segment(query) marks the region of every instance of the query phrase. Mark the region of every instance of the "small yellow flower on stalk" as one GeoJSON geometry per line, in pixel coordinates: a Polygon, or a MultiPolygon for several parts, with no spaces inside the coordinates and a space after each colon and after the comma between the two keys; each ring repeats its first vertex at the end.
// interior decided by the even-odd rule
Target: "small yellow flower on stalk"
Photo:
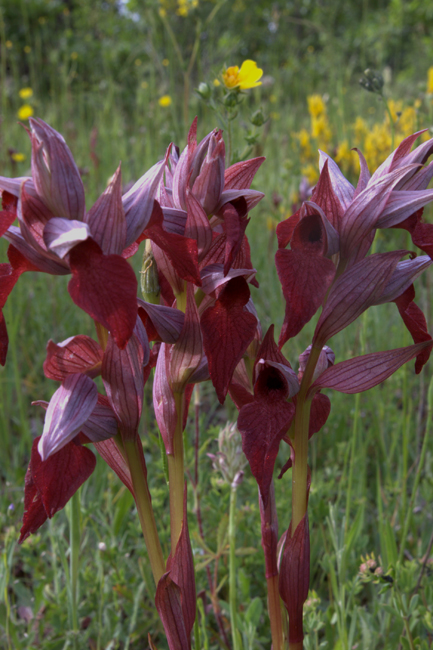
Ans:
{"type": "Polygon", "coordinates": [[[310,164],[301,168],[301,172],[303,176],[307,179],[308,183],[312,186],[316,183],[319,177],[319,175],[318,170],[316,166],[312,164],[310,164]]]}
{"type": "Polygon", "coordinates": [[[433,66],[432,66],[428,69],[427,76],[427,93],[432,94],[433,94],[433,66]]]}
{"type": "Polygon", "coordinates": [[[222,75],[224,85],[229,89],[239,88],[241,91],[261,85],[260,79],[263,74],[263,70],[258,68],[256,62],[251,60],[247,60],[242,63],[241,69],[237,66],[231,66],[224,71],[222,75]]]}
{"type": "Polygon", "coordinates": [[[28,105],[29,104],[25,104],[19,108],[17,115],[20,120],[25,120],[32,116],[33,116],[34,112],[32,106],[28,105]]]}
{"type": "Polygon", "coordinates": [[[15,152],[11,154],[11,157],[14,162],[21,162],[25,161],[26,157],[25,154],[17,152],[15,152]]]}
{"type": "Polygon", "coordinates": [[[11,49],[13,46],[13,45],[12,41],[8,40],[5,43],[5,45],[7,49],[11,49]]]}
{"type": "Polygon", "coordinates": [[[18,94],[21,99],[28,99],[33,96],[33,92],[32,88],[28,87],[26,87],[21,89],[20,89],[18,94]]]}
{"type": "Polygon", "coordinates": [[[312,118],[317,118],[321,116],[326,110],[325,104],[321,96],[317,94],[315,94],[307,97],[308,106],[308,110],[312,118]]]}
{"type": "Polygon", "coordinates": [[[168,95],[163,95],[165,96],[161,96],[158,101],[159,105],[164,108],[168,107],[172,104],[172,100],[170,96],[168,95]]]}
{"type": "Polygon", "coordinates": [[[213,84],[215,87],[219,87],[221,85],[220,81],[216,78],[213,80],[213,84]]]}

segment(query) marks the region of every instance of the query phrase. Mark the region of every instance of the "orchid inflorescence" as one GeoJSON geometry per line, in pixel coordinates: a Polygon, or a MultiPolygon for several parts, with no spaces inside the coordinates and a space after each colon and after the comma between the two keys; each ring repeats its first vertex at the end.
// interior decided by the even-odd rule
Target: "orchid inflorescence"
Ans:
{"type": "MultiPolygon", "coordinates": [[[[183,436],[194,384],[210,380],[221,404],[229,394],[239,412],[237,425],[242,437],[242,448],[258,485],[273,650],[303,647],[302,611],[309,587],[309,540],[307,508],[311,478],[308,466],[308,439],[322,428],[330,414],[330,399],[320,391],[326,388],[351,394],[376,386],[413,357],[417,374],[428,360],[433,343],[423,313],[415,303],[413,282],[433,261],[433,226],[422,222],[422,208],[433,199],[433,190],[426,189],[433,175],[433,163],[424,165],[433,151],[433,139],[410,151],[421,132],[406,138],[371,177],[361,152],[359,181],[355,189],[330,157],[321,152],[321,175],[309,201],[277,227],[278,245],[276,267],[287,309],[277,345],[272,325],[263,335],[249,286],[258,287],[245,233],[251,211],[264,195],[249,188],[264,158],[256,158],[225,167],[225,146],[221,131],[214,130],[198,143],[196,119],[190,128],[187,145],[181,153],[171,144],[163,160],[157,163],[123,196],[120,165],[97,202],[86,212],[84,189],[77,166],[62,136],[42,120],[30,118],[32,177],[0,180],[2,193],[1,234],[9,243],[7,263],[0,265],[1,309],[22,273],[29,271],[72,276],[67,287],[72,300],[95,321],[97,340],[79,334],[59,343],[48,341],[44,375],[60,383],[49,403],[35,402],[47,410],[42,435],[34,441],[25,482],[25,509],[20,541],[24,540],[63,507],[93,471],[97,460],[86,444],[91,443],[134,496],[156,585],[155,603],[171,650],[190,648],[196,609],[193,556],[188,532],[183,436]],[[355,321],[368,307],[394,301],[415,344],[400,349],[376,352],[336,363],[328,340],[355,321]],[[143,391],[154,367],[153,402],[155,416],[167,454],[170,498],[171,554],[164,559],[147,482],[147,469],[138,432],[143,405],[143,391]],[[276,460],[282,441],[287,445],[289,458],[279,476],[292,467],[292,520],[279,541],[273,478],[276,460]],[[405,228],[425,256],[405,250],[369,254],[377,228],[405,228]],[[322,307],[310,346],[300,357],[297,374],[281,350],[322,307]],[[137,297],[137,277],[128,261],[146,240],[144,275],[152,271],[154,291],[143,278],[144,300],[137,297]],[[289,616],[289,632],[287,641],[280,605],[281,597],[289,616]],[[106,394],[99,393],[94,379],[101,375],[106,394]]],[[[4,316],[0,320],[0,362],[5,365],[8,343],[4,316]]]]}

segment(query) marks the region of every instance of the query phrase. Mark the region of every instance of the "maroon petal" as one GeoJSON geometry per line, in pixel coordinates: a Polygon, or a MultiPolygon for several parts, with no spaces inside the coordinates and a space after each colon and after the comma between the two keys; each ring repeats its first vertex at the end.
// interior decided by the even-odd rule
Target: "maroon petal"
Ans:
{"type": "Polygon", "coordinates": [[[262,341],[256,356],[256,361],[254,366],[253,377],[254,383],[257,379],[258,375],[257,364],[259,360],[271,361],[285,365],[289,368],[291,368],[289,361],[284,356],[275,342],[274,337],[274,326],[272,323],[269,327],[262,341]]]}
{"type": "MultiPolygon", "coordinates": [[[[415,343],[419,343],[431,340],[431,337],[428,331],[425,317],[422,311],[413,301],[415,295],[415,291],[412,285],[407,288],[405,292],[394,301],[398,308],[401,316],[415,343]]],[[[426,348],[417,355],[416,359],[415,368],[416,374],[420,373],[422,368],[429,358],[431,352],[431,348],[426,348]]]]}
{"type": "Polygon", "coordinates": [[[58,511],[62,509],[73,495],[92,473],[96,465],[96,456],[86,447],[71,442],[43,462],[38,451],[39,444],[32,447],[31,466],[32,477],[49,519],[58,511]]]}
{"type": "Polygon", "coordinates": [[[183,312],[177,309],[161,305],[157,305],[146,302],[141,299],[137,299],[140,317],[141,317],[146,328],[153,327],[155,336],[151,337],[149,331],[148,333],[151,340],[158,340],[165,343],[175,344],[178,339],[184,323],[185,315],[183,312]],[[144,312],[144,317],[140,312],[144,312]]]}
{"type": "Polygon", "coordinates": [[[91,414],[97,402],[97,388],[95,383],[88,377],[82,374],[74,374],[66,377],[63,383],[51,399],[46,413],[43,433],[40,440],[38,449],[42,459],[45,460],[63,447],[75,437],[84,423],[91,414]]]}
{"type": "Polygon", "coordinates": [[[353,201],[345,213],[340,230],[340,246],[342,259],[352,263],[365,256],[371,244],[369,237],[374,229],[397,183],[403,179],[411,169],[410,165],[396,170],[378,179],[375,183],[371,182],[353,201]]]}
{"type": "Polygon", "coordinates": [[[52,217],[44,228],[43,235],[44,242],[48,250],[55,254],[62,259],[78,244],[87,240],[91,235],[90,230],[88,225],[80,221],[72,220],[62,218],[52,217]]]}
{"type": "Polygon", "coordinates": [[[201,317],[201,326],[204,348],[208,361],[210,377],[215,388],[220,403],[224,402],[234,370],[245,353],[255,334],[257,324],[257,320],[254,315],[244,309],[251,295],[245,278],[239,277],[231,280],[226,284],[214,305],[206,310],[201,317]]]}
{"type": "Polygon", "coordinates": [[[181,532],[175,550],[174,555],[170,554],[167,563],[167,570],[170,571],[170,577],[176,585],[180,588],[181,594],[181,602],[184,624],[189,639],[194,625],[196,614],[196,596],[194,564],[188,527],[187,516],[187,490],[185,481],[184,492],[184,501],[183,518],[181,532]]]}
{"type": "Polygon", "coordinates": [[[231,268],[225,276],[223,266],[222,264],[211,264],[202,269],[201,274],[202,285],[201,288],[204,293],[209,294],[213,294],[216,290],[218,288],[227,283],[232,279],[238,277],[243,277],[248,282],[252,282],[253,279],[256,273],[256,269],[235,269],[231,268]]]}
{"type": "Polygon", "coordinates": [[[240,251],[245,231],[249,221],[233,204],[229,203],[223,206],[220,213],[224,221],[224,229],[227,237],[226,241],[224,261],[224,274],[226,275],[229,271],[237,254],[240,251]]]}
{"type": "Polygon", "coordinates": [[[188,188],[186,194],[187,216],[186,225],[184,235],[188,238],[195,240],[197,242],[198,256],[199,261],[202,259],[209,249],[212,243],[212,230],[210,226],[207,214],[199,201],[188,188]]]}
{"type": "Polygon", "coordinates": [[[225,146],[221,130],[217,130],[212,133],[207,146],[206,156],[200,167],[200,171],[195,180],[189,181],[192,185],[192,191],[202,206],[207,215],[213,214],[221,196],[224,186],[225,154],[225,146]]]}
{"type": "Polygon", "coordinates": [[[55,275],[66,275],[70,273],[69,265],[64,261],[58,258],[49,252],[45,253],[41,252],[30,245],[23,237],[19,228],[12,225],[3,236],[6,240],[24,256],[33,266],[35,270],[55,275]]]}
{"type": "Polygon", "coordinates": [[[144,351],[138,337],[134,334],[129,340],[124,349],[119,349],[110,333],[104,355],[101,373],[106,391],[111,407],[115,413],[118,420],[122,435],[127,440],[135,439],[137,432],[142,410],[144,385],[143,368],[144,351]]]}
{"type": "Polygon", "coordinates": [[[28,244],[41,253],[47,253],[47,248],[43,238],[44,228],[55,215],[49,210],[41,200],[27,191],[28,183],[24,183],[21,189],[20,198],[18,205],[18,217],[20,225],[21,233],[28,244]]]}
{"type": "Polygon", "coordinates": [[[327,161],[328,164],[328,171],[334,194],[344,210],[347,210],[353,200],[355,190],[351,184],[344,176],[336,163],[332,159],[332,158],[325,153],[319,150],[320,156],[320,167],[322,171],[327,161]]]}
{"type": "Polygon", "coordinates": [[[259,486],[264,505],[266,507],[275,463],[281,440],[287,432],[294,416],[295,408],[293,404],[286,401],[288,391],[287,382],[278,370],[271,368],[265,368],[261,373],[255,387],[255,401],[242,407],[239,414],[237,425],[242,437],[242,448],[248,460],[253,474],[259,486]]]}
{"type": "Polygon", "coordinates": [[[122,482],[128,489],[134,497],[134,492],[129,468],[115,441],[111,438],[103,441],[94,443],[95,447],[102,458],[116,474],[122,482]]]}
{"type": "Polygon", "coordinates": [[[137,281],[134,272],[128,262],[119,255],[103,255],[101,250],[97,244],[90,239],[72,248],[69,257],[69,261],[73,277],[68,284],[68,290],[74,302],[112,333],[118,346],[124,348],[131,336],[136,323],[137,311],[136,295],[137,291],[137,281]]]}
{"type": "MultiPolygon", "coordinates": [[[[31,464],[30,462],[25,476],[24,499],[24,507],[23,524],[20,531],[19,544],[21,544],[29,535],[34,533],[44,524],[48,517],[43,504],[41,496],[38,491],[33,480],[31,470],[31,464]]],[[[33,448],[36,449],[39,440],[39,436],[33,442],[33,448]]]]}
{"type": "MultiPolygon", "coordinates": [[[[318,182],[315,187],[311,199],[312,201],[322,208],[327,218],[334,228],[339,229],[339,224],[344,213],[344,209],[333,187],[329,170],[329,159],[324,162],[318,182]]],[[[280,242],[281,232],[280,228],[280,235],[278,235],[278,226],[277,229],[277,233],[280,242]]]]}
{"type": "Polygon", "coordinates": [[[357,263],[339,277],[333,285],[322,313],[316,327],[313,342],[318,342],[319,348],[323,346],[330,338],[353,322],[364,311],[379,300],[386,286],[390,280],[400,258],[408,252],[400,250],[387,253],[371,255],[357,263]]]}
{"type": "Polygon", "coordinates": [[[160,205],[155,200],[152,216],[146,228],[138,240],[140,241],[146,238],[149,239],[162,249],[169,259],[178,275],[185,280],[200,286],[200,276],[198,266],[198,259],[197,242],[190,238],[166,232],[163,228],[163,214],[160,205]]]}
{"type": "Polygon", "coordinates": [[[325,424],[329,416],[331,409],[331,403],[328,397],[321,393],[315,394],[311,403],[309,429],[309,439],[316,433],[320,431],[325,424]]]}
{"type": "Polygon", "coordinates": [[[133,186],[122,198],[123,206],[125,215],[127,232],[126,239],[126,247],[132,244],[141,234],[147,226],[152,214],[155,196],[164,171],[165,161],[161,161],[156,164],[142,177],[133,186]]]}
{"type": "Polygon", "coordinates": [[[368,354],[341,362],[330,368],[320,375],[310,388],[310,395],[319,389],[330,388],[348,394],[353,394],[365,391],[381,383],[395,372],[405,363],[417,356],[425,349],[431,349],[432,344],[430,340],[410,346],[387,351],[368,354]]]}
{"type": "Polygon", "coordinates": [[[92,238],[98,243],[105,255],[116,254],[121,255],[126,245],[126,224],[125,215],[122,202],[122,186],[120,164],[116,171],[106,189],[89,211],[85,216],[84,220],[88,225],[90,229],[92,238]]]}
{"type": "Polygon", "coordinates": [[[367,163],[364,156],[361,151],[356,148],[352,149],[357,152],[359,158],[360,168],[360,172],[357,186],[353,198],[356,198],[360,192],[362,192],[367,186],[370,180],[371,176],[367,163]]]}
{"type": "Polygon", "coordinates": [[[310,573],[310,548],[308,518],[305,514],[292,536],[290,527],[287,534],[279,573],[279,591],[289,616],[289,643],[302,645],[303,637],[303,605],[308,596],[310,573]]]}
{"type": "Polygon", "coordinates": [[[429,255],[432,260],[433,258],[433,224],[418,222],[413,229],[409,227],[409,230],[411,233],[413,243],[422,250],[429,255]]]}
{"type": "Polygon", "coordinates": [[[236,204],[236,202],[242,200],[245,206],[245,213],[250,212],[262,199],[265,196],[264,193],[256,190],[242,189],[231,189],[222,191],[220,200],[218,204],[214,209],[214,213],[220,215],[224,207],[228,203],[236,204]]]}
{"type": "Polygon", "coordinates": [[[335,268],[332,261],[320,255],[312,255],[311,253],[297,250],[289,250],[279,249],[276,254],[276,266],[286,302],[286,310],[285,317],[279,340],[280,348],[290,338],[296,336],[314,315],[322,303],[335,275],[335,268]]]}
{"type": "Polygon", "coordinates": [[[179,339],[173,347],[171,355],[170,372],[173,392],[183,392],[184,389],[190,377],[199,365],[203,354],[202,338],[198,313],[194,297],[194,290],[191,284],[187,285],[187,303],[184,324],[179,339]]]}
{"type": "Polygon", "coordinates": [[[50,340],[47,345],[47,356],[44,362],[44,373],[46,377],[61,382],[70,374],[81,373],[93,378],[100,374],[103,355],[103,351],[99,344],[89,337],[84,335],[77,335],[57,344],[50,340]]]}
{"type": "Polygon", "coordinates": [[[4,190],[1,197],[3,210],[0,211],[0,238],[5,233],[15,220],[17,217],[17,199],[4,190]]]}
{"type": "Polygon", "coordinates": [[[32,146],[32,176],[38,194],[44,202],[57,217],[82,221],[84,216],[85,206],[84,189],[80,174],[70,151],[61,135],[46,123],[39,119],[30,118],[32,146]]]}
{"type": "MultiPolygon", "coordinates": [[[[373,182],[382,177],[394,169],[415,161],[408,159],[412,146],[416,140],[426,130],[422,130],[407,137],[402,141],[395,151],[393,151],[381,165],[377,168],[372,177],[373,182]]],[[[419,157],[420,146],[411,153],[418,157],[419,157]]],[[[421,160],[417,160],[417,162],[421,162],[421,160]]],[[[424,143],[425,145],[429,143],[424,143]]]]}
{"type": "Polygon", "coordinates": [[[169,648],[169,650],[191,650],[191,645],[189,637],[187,633],[183,616],[181,591],[179,587],[171,578],[169,572],[164,574],[158,582],[155,599],[156,608],[163,624],[169,648]]]}
{"type": "Polygon", "coordinates": [[[239,162],[234,164],[225,170],[224,177],[224,190],[235,189],[249,189],[256,173],[264,161],[266,157],[258,157],[256,158],[239,162]]]}
{"type": "Polygon", "coordinates": [[[429,203],[433,200],[433,190],[410,191],[404,190],[393,190],[389,198],[385,208],[376,224],[376,228],[389,228],[395,226],[409,217],[415,212],[429,203]]]}
{"type": "Polygon", "coordinates": [[[400,295],[408,289],[415,279],[419,277],[425,269],[433,263],[429,256],[421,256],[413,259],[405,260],[398,263],[389,281],[386,285],[380,297],[374,304],[382,304],[396,300],[400,295]]]}
{"type": "Polygon", "coordinates": [[[90,416],[82,426],[80,431],[93,443],[104,441],[117,435],[118,431],[118,423],[114,413],[110,407],[108,398],[106,396],[98,394],[98,400],[96,405],[90,416]]]}
{"type": "Polygon", "coordinates": [[[160,348],[156,365],[155,376],[153,386],[153,403],[155,415],[160,433],[161,433],[167,454],[173,455],[173,439],[175,432],[177,421],[177,414],[175,401],[168,374],[169,348],[163,343],[160,348]]]}

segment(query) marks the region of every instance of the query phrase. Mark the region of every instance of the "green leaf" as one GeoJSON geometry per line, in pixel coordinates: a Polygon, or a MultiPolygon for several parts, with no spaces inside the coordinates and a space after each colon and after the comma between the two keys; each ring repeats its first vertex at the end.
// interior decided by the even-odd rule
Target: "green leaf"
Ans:
{"type": "Polygon", "coordinates": [[[258,627],[263,610],[262,602],[258,596],[251,601],[245,614],[245,618],[247,622],[252,624],[256,628],[258,627]]]}

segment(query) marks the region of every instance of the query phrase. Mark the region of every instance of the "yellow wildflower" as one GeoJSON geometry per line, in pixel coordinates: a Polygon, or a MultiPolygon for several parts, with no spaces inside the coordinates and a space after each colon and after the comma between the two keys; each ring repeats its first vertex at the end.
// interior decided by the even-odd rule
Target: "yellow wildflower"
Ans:
{"type": "Polygon", "coordinates": [[[321,96],[317,94],[315,94],[307,97],[308,106],[308,110],[312,118],[317,118],[323,114],[326,110],[324,102],[321,96]]]}
{"type": "Polygon", "coordinates": [[[385,159],[389,154],[391,150],[391,136],[389,128],[387,124],[383,123],[384,124],[375,124],[372,130],[366,135],[364,143],[364,148],[363,152],[369,167],[370,171],[374,172],[377,168],[385,159]]]}
{"type": "Polygon", "coordinates": [[[312,137],[318,139],[322,143],[328,143],[332,137],[332,133],[330,128],[326,114],[324,114],[316,118],[312,118],[311,123],[311,131],[312,137]]]}
{"type": "Polygon", "coordinates": [[[158,101],[159,105],[164,108],[167,107],[168,107],[172,104],[172,100],[170,96],[168,95],[163,95],[165,96],[161,96],[158,101]]]}
{"type": "Polygon", "coordinates": [[[256,62],[251,60],[247,60],[242,63],[241,69],[237,66],[231,66],[224,71],[222,76],[225,86],[230,89],[239,88],[241,91],[261,85],[260,79],[263,74],[263,70],[258,68],[256,62]]]}
{"type": "Polygon", "coordinates": [[[413,133],[417,130],[417,117],[415,108],[411,107],[406,107],[402,112],[400,118],[398,122],[398,128],[401,133],[406,137],[413,133]]]}
{"type": "Polygon", "coordinates": [[[215,87],[219,87],[221,84],[220,82],[216,77],[213,82],[213,84],[215,87]]]}
{"type": "Polygon", "coordinates": [[[427,93],[432,94],[433,94],[433,66],[432,66],[428,69],[427,76],[427,93]]]}
{"type": "Polygon", "coordinates": [[[20,107],[17,114],[19,119],[21,120],[25,120],[32,116],[34,112],[32,107],[28,104],[24,104],[24,105],[20,107]]]}
{"type": "Polygon", "coordinates": [[[13,46],[13,45],[12,41],[8,40],[5,43],[7,49],[11,49],[13,46]]]}
{"type": "Polygon", "coordinates": [[[28,54],[31,52],[31,47],[27,45],[27,46],[24,47],[24,51],[27,55],[28,54]]]}
{"type": "Polygon", "coordinates": [[[30,98],[33,94],[33,90],[29,87],[25,87],[25,88],[20,89],[18,94],[20,98],[25,100],[26,99],[30,98]]]}
{"type": "Polygon", "coordinates": [[[319,177],[318,167],[312,164],[308,164],[301,168],[301,171],[302,175],[306,178],[310,185],[314,185],[317,181],[319,177]]]}
{"type": "Polygon", "coordinates": [[[162,64],[164,67],[168,67],[169,65],[169,59],[165,58],[162,60],[162,64]]]}
{"type": "Polygon", "coordinates": [[[353,133],[355,142],[358,146],[362,144],[369,130],[367,125],[363,118],[358,116],[355,121],[353,128],[353,133]]]}
{"type": "Polygon", "coordinates": [[[26,158],[25,154],[17,152],[15,152],[11,154],[11,157],[14,162],[23,162],[26,158]]]}
{"type": "Polygon", "coordinates": [[[299,141],[300,149],[300,157],[301,163],[306,162],[311,159],[313,155],[313,151],[311,145],[310,134],[306,129],[302,129],[297,133],[293,135],[299,141]]]}

